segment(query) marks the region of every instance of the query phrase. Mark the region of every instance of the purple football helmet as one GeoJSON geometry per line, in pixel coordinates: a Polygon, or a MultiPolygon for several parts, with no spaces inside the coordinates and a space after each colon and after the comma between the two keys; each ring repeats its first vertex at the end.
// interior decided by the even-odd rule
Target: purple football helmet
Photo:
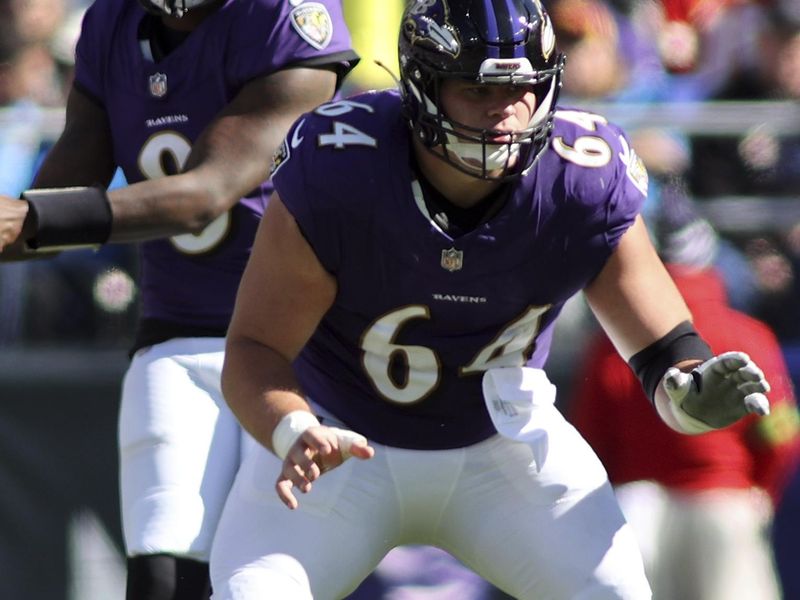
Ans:
{"type": "Polygon", "coordinates": [[[405,114],[417,138],[428,148],[441,146],[443,159],[465,173],[488,179],[507,179],[517,177],[532,166],[548,143],[564,65],[564,55],[557,50],[553,24],[539,0],[415,0],[409,4],[403,16],[399,42],[400,72],[405,114]],[[536,96],[536,107],[527,128],[515,133],[507,143],[489,142],[503,133],[495,130],[478,129],[449,119],[442,107],[440,94],[442,81],[449,78],[492,84],[530,85],[536,96]],[[473,169],[467,165],[481,163],[483,168],[473,169]]]}

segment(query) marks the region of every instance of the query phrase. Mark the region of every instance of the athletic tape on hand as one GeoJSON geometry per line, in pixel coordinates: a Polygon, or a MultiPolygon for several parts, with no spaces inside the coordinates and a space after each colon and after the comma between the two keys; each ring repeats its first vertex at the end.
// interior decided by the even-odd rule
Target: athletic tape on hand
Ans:
{"type": "Polygon", "coordinates": [[[367,440],[364,436],[353,431],[334,427],[328,428],[335,432],[339,441],[339,448],[343,461],[353,456],[351,449],[353,444],[357,442],[363,445],[367,445],[367,440]]]}
{"type": "MultiPolygon", "coordinates": [[[[315,426],[320,426],[318,419],[311,413],[301,410],[291,412],[284,416],[273,431],[272,444],[274,452],[281,460],[285,459],[289,451],[299,437],[309,428],[315,426]]],[[[337,435],[339,448],[343,461],[353,456],[351,449],[354,443],[367,444],[367,440],[364,436],[353,431],[335,427],[328,427],[337,435]]]]}
{"type": "Polygon", "coordinates": [[[308,428],[321,425],[319,421],[312,413],[302,410],[296,410],[285,415],[279,422],[273,431],[272,438],[272,445],[274,453],[282,460],[284,460],[289,451],[296,441],[308,428]]]}

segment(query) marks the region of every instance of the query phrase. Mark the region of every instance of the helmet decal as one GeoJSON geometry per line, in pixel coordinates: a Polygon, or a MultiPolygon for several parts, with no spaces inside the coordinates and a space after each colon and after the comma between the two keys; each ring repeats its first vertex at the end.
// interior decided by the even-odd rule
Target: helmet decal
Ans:
{"type": "Polygon", "coordinates": [[[541,39],[542,41],[542,54],[546,61],[549,59],[556,47],[556,41],[554,29],[548,14],[543,14],[542,23],[541,39]]]}
{"type": "Polygon", "coordinates": [[[402,27],[407,30],[407,34],[411,39],[413,44],[429,45],[434,50],[446,53],[454,57],[458,56],[461,46],[460,42],[448,22],[449,10],[445,0],[418,0],[407,12],[407,16],[402,27]]]}

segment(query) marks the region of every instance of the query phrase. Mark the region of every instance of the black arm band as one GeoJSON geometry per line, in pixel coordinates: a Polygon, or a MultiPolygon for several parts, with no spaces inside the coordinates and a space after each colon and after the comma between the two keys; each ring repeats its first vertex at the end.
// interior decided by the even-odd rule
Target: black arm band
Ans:
{"type": "Polygon", "coordinates": [[[664,336],[631,357],[628,362],[640,381],[644,390],[653,403],[655,399],[655,394],[660,381],[667,370],[683,360],[696,359],[704,362],[713,357],[710,347],[700,336],[690,321],[684,321],[678,325],[664,336]]]}
{"type": "Polygon", "coordinates": [[[69,246],[96,245],[105,243],[111,234],[112,216],[110,204],[105,190],[100,187],[73,187],[69,188],[37,189],[24,191],[21,197],[29,202],[29,211],[26,220],[31,219],[34,233],[26,242],[29,247],[33,249],[69,246]]]}

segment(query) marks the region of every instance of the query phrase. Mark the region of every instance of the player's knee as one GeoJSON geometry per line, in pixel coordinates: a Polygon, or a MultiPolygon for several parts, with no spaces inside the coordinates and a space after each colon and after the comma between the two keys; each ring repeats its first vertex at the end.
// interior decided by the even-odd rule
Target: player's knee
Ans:
{"type": "MultiPolygon", "coordinates": [[[[248,577],[234,576],[234,577],[215,588],[213,600],[248,600],[252,598],[280,598],[284,600],[312,600],[314,597],[307,586],[290,577],[248,577]]],[[[324,594],[319,598],[327,598],[324,594]]]]}
{"type": "Polygon", "coordinates": [[[217,570],[213,576],[214,600],[248,600],[252,598],[279,598],[283,600],[331,600],[330,590],[320,590],[312,596],[309,579],[300,562],[288,555],[276,554],[262,558],[253,565],[238,569],[224,576],[217,570]]]}
{"type": "Polygon", "coordinates": [[[166,554],[142,555],[128,558],[127,565],[127,577],[126,600],[201,600],[210,598],[210,587],[207,563],[187,558],[178,557],[166,554]]]}

